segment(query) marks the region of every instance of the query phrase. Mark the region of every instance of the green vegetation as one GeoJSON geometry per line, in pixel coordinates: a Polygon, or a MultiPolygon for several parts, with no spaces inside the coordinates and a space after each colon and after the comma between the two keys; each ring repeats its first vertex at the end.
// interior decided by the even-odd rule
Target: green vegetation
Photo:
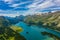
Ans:
{"type": "Polygon", "coordinates": [[[11,24],[9,23],[9,20],[5,19],[3,16],[0,16],[0,40],[27,40],[22,35],[20,35],[20,33],[18,33],[22,31],[22,29],[16,26],[11,26],[11,24]],[[11,27],[10,27],[11,26],[11,27]]]}
{"type": "Polygon", "coordinates": [[[11,40],[13,39],[16,40],[25,40],[25,38],[16,31],[15,31],[8,27],[0,27],[0,36],[1,40],[4,40],[2,39],[6,40],[10,40],[10,38],[13,38],[11,40]]]}
{"type": "Polygon", "coordinates": [[[41,25],[46,28],[50,28],[51,29],[60,31],[60,11],[56,11],[58,12],[50,13],[46,13],[38,15],[37,14],[31,15],[27,15],[24,20],[24,22],[28,24],[29,25],[34,25],[41,26],[41,25]]]}
{"type": "Polygon", "coordinates": [[[42,32],[42,35],[47,35],[51,37],[55,40],[60,40],[60,38],[57,36],[53,34],[45,32],[42,32]]]}
{"type": "Polygon", "coordinates": [[[23,31],[24,30],[20,27],[16,26],[11,26],[10,28],[15,31],[19,33],[23,31]]]}
{"type": "Polygon", "coordinates": [[[10,25],[9,20],[6,19],[2,16],[0,16],[0,27],[9,26],[10,25]]]}

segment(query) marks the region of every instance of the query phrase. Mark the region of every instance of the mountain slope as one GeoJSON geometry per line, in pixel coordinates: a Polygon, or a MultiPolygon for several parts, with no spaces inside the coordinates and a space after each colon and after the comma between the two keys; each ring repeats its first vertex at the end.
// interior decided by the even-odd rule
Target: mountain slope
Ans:
{"type": "Polygon", "coordinates": [[[36,15],[30,15],[26,16],[25,20],[23,21],[26,23],[30,25],[39,25],[37,26],[41,25],[47,28],[50,28],[55,30],[59,30],[60,32],[60,11],[56,11],[58,12],[50,13],[46,13],[39,15],[34,14],[36,15]]]}
{"type": "Polygon", "coordinates": [[[6,19],[5,17],[2,16],[0,16],[0,40],[27,40],[20,33],[17,33],[21,31],[21,28],[18,29],[18,27],[15,28],[15,26],[11,28],[9,26],[11,26],[11,25],[10,23],[9,20],[6,19]],[[15,28],[15,29],[12,29],[12,28],[15,28]],[[17,31],[19,31],[17,32],[17,31]],[[16,31],[15,31],[16,30],[16,31]]]}

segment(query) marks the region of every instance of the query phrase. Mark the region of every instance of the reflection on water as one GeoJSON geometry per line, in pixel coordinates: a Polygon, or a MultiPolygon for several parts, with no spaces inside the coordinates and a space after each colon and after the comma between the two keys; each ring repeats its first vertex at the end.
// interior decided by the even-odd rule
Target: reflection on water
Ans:
{"type": "Polygon", "coordinates": [[[43,28],[38,28],[34,26],[32,27],[33,26],[30,27],[25,24],[26,23],[21,22],[15,25],[20,26],[22,27],[24,31],[19,34],[23,35],[27,40],[55,40],[47,35],[45,36],[41,34],[42,30],[43,32],[46,31],[44,30],[49,31],[47,30],[43,28]]]}

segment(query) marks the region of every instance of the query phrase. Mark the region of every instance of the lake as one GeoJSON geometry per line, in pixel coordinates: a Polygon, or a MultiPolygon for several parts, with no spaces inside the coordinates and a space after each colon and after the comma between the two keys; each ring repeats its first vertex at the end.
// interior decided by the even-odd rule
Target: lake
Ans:
{"type": "Polygon", "coordinates": [[[59,34],[60,36],[60,33],[57,32],[53,30],[51,30],[44,28],[40,27],[42,28],[38,28],[37,26],[29,26],[25,23],[24,22],[20,22],[15,25],[18,26],[22,27],[24,31],[19,34],[23,35],[27,40],[54,40],[54,38],[50,37],[47,35],[45,35],[45,36],[41,34],[41,32],[45,32],[44,31],[52,33],[57,35],[58,36],[60,37],[59,34]]]}

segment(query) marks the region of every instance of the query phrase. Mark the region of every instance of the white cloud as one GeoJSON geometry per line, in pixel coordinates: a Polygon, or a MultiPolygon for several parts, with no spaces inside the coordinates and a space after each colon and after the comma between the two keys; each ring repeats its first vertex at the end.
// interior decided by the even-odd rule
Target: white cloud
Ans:
{"type": "Polygon", "coordinates": [[[4,16],[13,17],[19,16],[21,14],[0,14],[0,16],[4,16]]]}
{"type": "Polygon", "coordinates": [[[23,2],[16,4],[9,5],[11,6],[9,7],[18,7],[20,5],[25,4],[31,2],[29,1],[27,2],[23,2]]]}
{"type": "Polygon", "coordinates": [[[41,2],[37,2],[32,4],[27,7],[29,8],[37,8],[35,9],[40,8],[40,9],[48,7],[55,5],[51,2],[51,0],[50,1],[46,0],[46,1],[43,2],[45,3],[37,4],[41,2]]]}
{"type": "Polygon", "coordinates": [[[2,0],[6,3],[7,1],[7,4],[13,4],[11,3],[15,0],[2,0]]]}
{"type": "Polygon", "coordinates": [[[4,2],[9,2],[13,0],[11,0],[4,0],[4,2]]]}
{"type": "Polygon", "coordinates": [[[4,16],[15,17],[20,15],[24,15],[24,12],[26,11],[20,12],[22,11],[16,11],[10,10],[4,11],[6,10],[0,10],[0,16],[4,16]]]}
{"type": "MultiPolygon", "coordinates": [[[[45,1],[43,0],[43,3],[40,3],[41,1],[38,0],[39,1],[35,0],[31,5],[28,6],[29,9],[29,13],[31,11],[31,12],[38,12],[39,10],[45,10],[46,8],[50,8],[50,10],[53,10],[54,9],[54,10],[57,10],[58,8],[57,6],[59,6],[60,7],[60,0],[46,0],[45,1]],[[52,6],[56,6],[56,8],[50,8],[50,7],[52,7],[52,6]],[[40,4],[39,3],[40,3],[40,4]]],[[[59,9],[60,9],[60,8],[59,9]]]]}
{"type": "Polygon", "coordinates": [[[56,0],[53,2],[57,5],[55,6],[60,6],[60,0],[56,0]]]}
{"type": "Polygon", "coordinates": [[[27,7],[29,8],[33,8],[37,6],[39,2],[40,4],[40,2],[44,0],[35,0],[32,4],[27,7]]]}

